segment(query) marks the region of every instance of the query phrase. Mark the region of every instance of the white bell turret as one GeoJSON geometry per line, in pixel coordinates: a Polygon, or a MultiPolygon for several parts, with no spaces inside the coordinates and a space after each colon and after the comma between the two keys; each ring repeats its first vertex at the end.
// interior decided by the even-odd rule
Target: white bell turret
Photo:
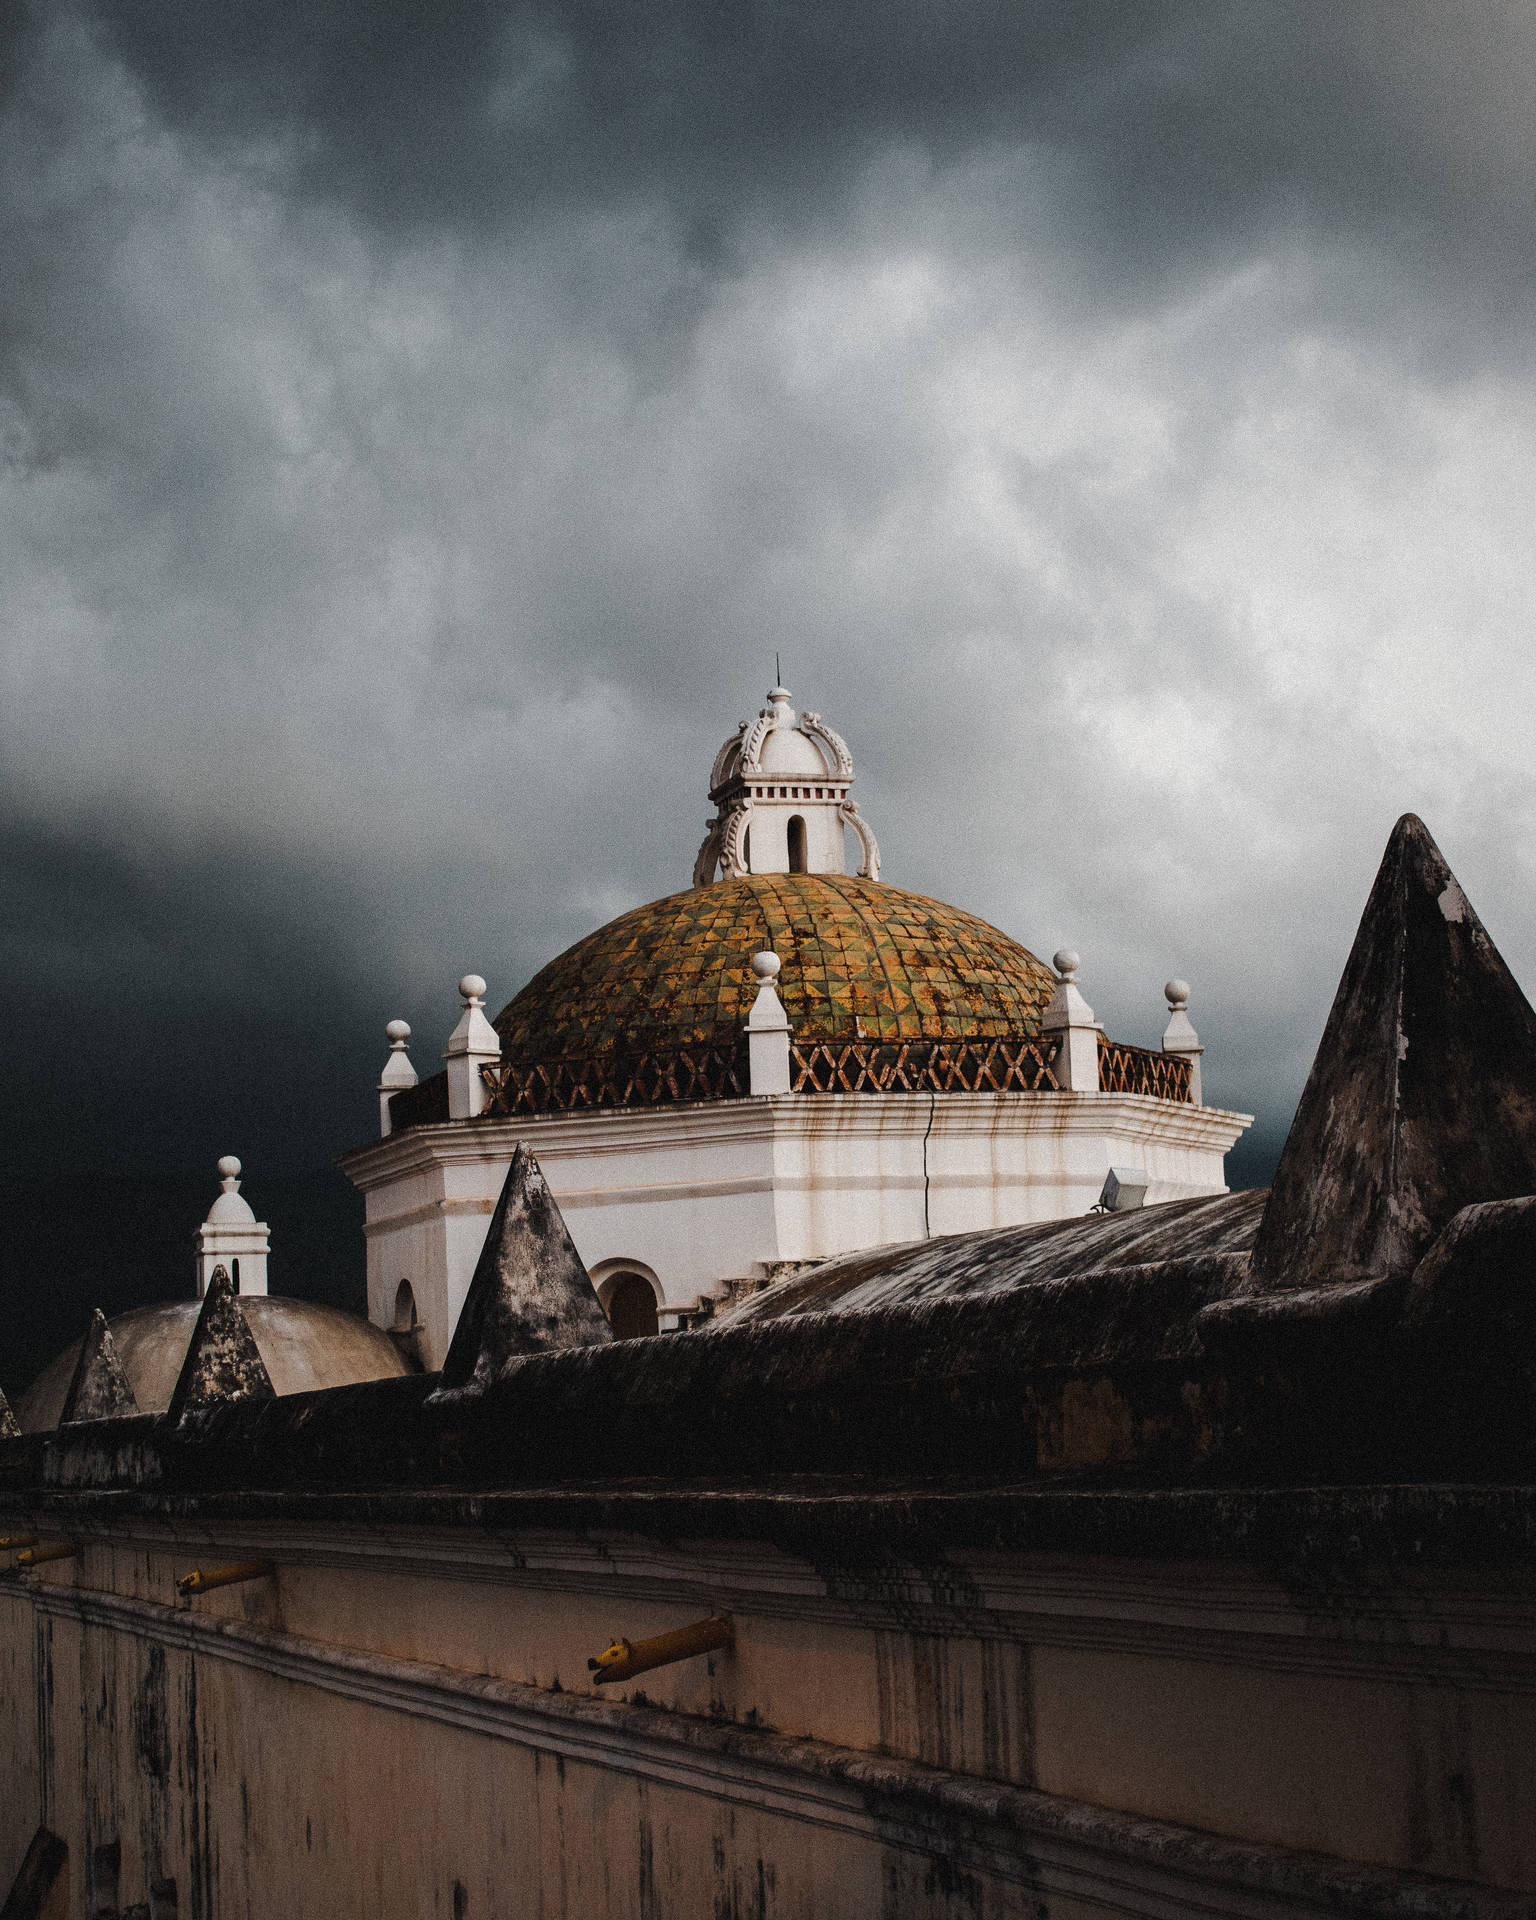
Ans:
{"type": "Polygon", "coordinates": [[[250,1205],[240,1194],[241,1161],[233,1156],[224,1156],[216,1163],[222,1187],[197,1235],[197,1297],[203,1297],[216,1267],[224,1266],[241,1294],[267,1294],[267,1268],[270,1235],[267,1223],[257,1221],[250,1205]]]}
{"type": "Polygon", "coordinates": [[[852,758],[844,741],[814,713],[795,714],[789,690],[775,685],[755,722],[742,724],[717,755],[711,777],[710,798],[717,808],[695,865],[694,885],[706,886],[716,879],[763,873],[845,874],[845,833],[851,827],[860,847],[859,877],[879,879],[880,857],[877,842],[849,795],[853,777],[852,758]]]}

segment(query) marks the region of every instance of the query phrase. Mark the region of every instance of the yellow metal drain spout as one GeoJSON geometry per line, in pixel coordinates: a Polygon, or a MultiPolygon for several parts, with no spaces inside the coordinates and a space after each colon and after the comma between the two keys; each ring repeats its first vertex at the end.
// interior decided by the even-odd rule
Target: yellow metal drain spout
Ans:
{"type": "Polygon", "coordinates": [[[196,1569],[178,1578],[175,1583],[177,1592],[183,1598],[222,1587],[269,1577],[275,1571],[270,1561],[255,1561],[208,1569],[196,1569]]]}
{"type": "Polygon", "coordinates": [[[596,1684],[619,1682],[652,1669],[733,1645],[733,1627],[728,1617],[712,1617],[691,1625],[635,1642],[619,1639],[601,1654],[588,1660],[588,1670],[596,1675],[596,1684]]]}
{"type": "Polygon", "coordinates": [[[29,1567],[72,1557],[79,1551],[75,1542],[62,1541],[37,1545],[20,1552],[17,1557],[17,1565],[29,1567]]]}

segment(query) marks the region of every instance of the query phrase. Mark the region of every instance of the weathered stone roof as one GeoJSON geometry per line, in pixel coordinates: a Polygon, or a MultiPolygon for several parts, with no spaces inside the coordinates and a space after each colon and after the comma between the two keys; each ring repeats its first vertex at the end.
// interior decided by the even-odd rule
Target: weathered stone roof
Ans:
{"type": "Polygon", "coordinates": [[[778,988],[797,1039],[866,1037],[884,1040],[1032,1037],[1056,984],[1050,970],[1029,951],[978,917],[930,898],[873,881],[837,875],[762,874],[688,890],[628,912],[574,945],[543,968],[494,1020],[508,1059],[522,1062],[704,1044],[736,1045],[758,985],[747,964],[753,952],[771,948],[783,962],[778,988]]]}
{"type": "Polygon", "coordinates": [[[753,1296],[708,1325],[710,1331],[808,1313],[849,1313],[1006,1293],[1034,1283],[1084,1278],[1175,1259],[1186,1263],[1231,1261],[1235,1273],[1247,1260],[1268,1196],[1267,1188],[1231,1194],[1163,1203],[1127,1211],[974,1231],[873,1248],[832,1258],[753,1296]]]}

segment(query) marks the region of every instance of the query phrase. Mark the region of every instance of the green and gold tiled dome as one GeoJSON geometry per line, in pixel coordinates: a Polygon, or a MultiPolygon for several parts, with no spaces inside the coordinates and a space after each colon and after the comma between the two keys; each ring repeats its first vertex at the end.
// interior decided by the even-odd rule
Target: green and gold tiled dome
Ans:
{"type": "Polygon", "coordinates": [[[1032,1037],[1056,985],[1051,969],[996,928],[954,907],[880,882],[831,874],[762,873],[690,889],[626,913],[574,945],[540,971],[494,1021],[507,1059],[518,1064],[738,1040],[758,987],[749,967],[751,953],[770,948],[783,962],[777,985],[797,1040],[863,1037],[882,1040],[1032,1037]]]}

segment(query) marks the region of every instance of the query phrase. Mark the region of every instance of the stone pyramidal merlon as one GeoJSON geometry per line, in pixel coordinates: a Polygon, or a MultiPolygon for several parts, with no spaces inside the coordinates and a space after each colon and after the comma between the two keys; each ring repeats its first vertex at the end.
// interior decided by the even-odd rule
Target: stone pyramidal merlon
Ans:
{"type": "Polygon", "coordinates": [[[170,1401],[166,1418],[177,1425],[188,1415],[224,1401],[275,1398],[274,1389],[258,1347],[240,1307],[238,1295],[226,1269],[218,1265],[211,1276],[199,1316],[170,1401]]]}
{"type": "Polygon", "coordinates": [[[1397,822],[1375,880],[1282,1156],[1254,1248],[1250,1279],[1257,1290],[1303,1288],[1407,1272],[1462,1206],[1536,1193],[1536,1016],[1420,820],[1410,813],[1397,822]]]}
{"type": "Polygon", "coordinates": [[[21,1428],[2,1389],[0,1391],[0,1440],[21,1437],[21,1428]]]}
{"type": "Polygon", "coordinates": [[[103,1313],[96,1308],[83,1340],[58,1421],[60,1425],[135,1415],[139,1410],[103,1313]]]}
{"type": "Polygon", "coordinates": [[[483,1390],[503,1372],[507,1362],[519,1356],[570,1347],[604,1344],[613,1338],[605,1314],[533,1153],[522,1143],[517,1144],[441,1373],[441,1390],[483,1390]]]}

